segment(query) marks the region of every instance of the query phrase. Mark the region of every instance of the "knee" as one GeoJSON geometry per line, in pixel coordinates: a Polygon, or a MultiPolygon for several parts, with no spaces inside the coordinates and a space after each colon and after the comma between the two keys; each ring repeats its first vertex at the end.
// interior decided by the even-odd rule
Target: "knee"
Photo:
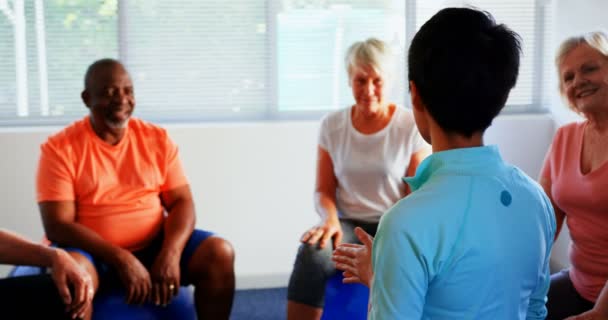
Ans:
{"type": "Polygon", "coordinates": [[[232,246],[229,242],[221,238],[214,237],[209,239],[208,238],[209,242],[207,250],[209,259],[216,264],[224,265],[228,265],[232,266],[234,264],[235,254],[234,248],[232,246]]]}
{"type": "Polygon", "coordinates": [[[212,273],[212,274],[227,273],[232,274],[234,269],[235,251],[231,244],[227,241],[218,237],[212,237],[207,239],[199,246],[194,255],[191,263],[193,271],[201,271],[207,274],[212,273]]]}
{"type": "Polygon", "coordinates": [[[309,266],[309,268],[320,269],[326,270],[328,272],[333,271],[335,268],[333,263],[331,260],[332,248],[326,247],[323,249],[318,248],[316,245],[302,244],[298,251],[298,255],[296,259],[296,264],[300,264],[305,266],[309,266]]]}

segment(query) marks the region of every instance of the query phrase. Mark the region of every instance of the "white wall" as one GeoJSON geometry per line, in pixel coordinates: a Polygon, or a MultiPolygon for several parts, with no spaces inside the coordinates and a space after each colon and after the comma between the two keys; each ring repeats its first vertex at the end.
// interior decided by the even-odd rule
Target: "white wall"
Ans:
{"type": "Polygon", "coordinates": [[[608,28],[608,20],[605,18],[608,11],[608,1],[602,0],[580,0],[576,1],[570,0],[553,0],[556,4],[556,21],[560,21],[556,25],[556,34],[564,38],[589,32],[603,29],[605,32],[608,28]]]}
{"type": "MultiPolygon", "coordinates": [[[[169,133],[179,146],[183,163],[193,189],[197,211],[197,226],[215,231],[232,242],[237,252],[236,270],[239,287],[268,287],[285,285],[295,256],[299,237],[305,228],[316,223],[318,219],[313,207],[312,194],[314,183],[315,157],[318,122],[285,122],[174,126],[168,126],[169,133]]],[[[0,226],[26,235],[32,239],[41,239],[43,232],[35,203],[34,180],[40,144],[51,133],[60,128],[6,129],[0,131],[0,148],[5,156],[0,163],[0,192],[5,204],[0,214],[0,226]]],[[[487,144],[498,144],[505,159],[520,166],[529,175],[536,177],[553,132],[553,120],[547,115],[499,117],[486,134],[487,144]]]]}

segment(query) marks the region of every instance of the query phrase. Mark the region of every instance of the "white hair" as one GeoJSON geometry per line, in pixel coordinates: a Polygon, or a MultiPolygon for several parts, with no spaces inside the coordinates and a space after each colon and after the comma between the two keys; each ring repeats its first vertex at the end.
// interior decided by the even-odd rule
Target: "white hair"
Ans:
{"type": "Polygon", "coordinates": [[[350,79],[354,70],[360,68],[367,66],[371,67],[374,71],[380,74],[390,75],[393,69],[394,57],[388,44],[381,40],[374,38],[366,39],[368,40],[356,42],[350,46],[346,53],[345,60],[346,70],[350,79]]]}
{"type": "Polygon", "coordinates": [[[595,49],[603,55],[608,58],[608,37],[606,33],[602,31],[595,31],[579,36],[571,37],[562,42],[559,48],[557,53],[555,62],[558,69],[559,69],[560,65],[567,54],[580,45],[585,44],[595,49]]]}

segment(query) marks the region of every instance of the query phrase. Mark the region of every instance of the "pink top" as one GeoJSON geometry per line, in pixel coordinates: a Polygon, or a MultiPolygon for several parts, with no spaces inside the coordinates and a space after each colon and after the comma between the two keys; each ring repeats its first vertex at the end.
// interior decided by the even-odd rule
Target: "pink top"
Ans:
{"type": "Polygon", "coordinates": [[[551,195],[556,205],[566,213],[566,221],[572,240],[569,252],[571,263],[570,276],[574,286],[580,295],[590,301],[595,302],[598,297],[608,278],[608,162],[603,163],[600,167],[586,174],[582,173],[580,168],[583,133],[587,122],[569,124],[560,128],[555,136],[551,147],[546,157],[541,176],[551,181],[551,195]]]}

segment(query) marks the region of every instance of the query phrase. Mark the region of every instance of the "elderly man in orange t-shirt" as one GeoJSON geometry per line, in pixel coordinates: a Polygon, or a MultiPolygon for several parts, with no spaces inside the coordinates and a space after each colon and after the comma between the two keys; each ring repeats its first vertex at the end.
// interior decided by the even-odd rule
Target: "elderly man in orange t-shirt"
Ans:
{"type": "Polygon", "coordinates": [[[102,59],[92,64],[87,71],[82,99],[90,111],[89,115],[52,136],[42,145],[37,178],[37,198],[47,236],[52,242],[66,249],[92,276],[95,289],[99,287],[99,282],[117,275],[126,289],[126,302],[132,304],[140,304],[148,300],[160,305],[167,305],[177,293],[180,284],[193,284],[195,288],[195,300],[198,317],[205,319],[228,319],[234,294],[234,251],[228,242],[206,231],[194,230],[195,214],[191,191],[179,160],[177,147],[169,138],[164,129],[131,116],[135,105],[132,82],[128,73],[120,62],[112,59],[102,59]]]}

